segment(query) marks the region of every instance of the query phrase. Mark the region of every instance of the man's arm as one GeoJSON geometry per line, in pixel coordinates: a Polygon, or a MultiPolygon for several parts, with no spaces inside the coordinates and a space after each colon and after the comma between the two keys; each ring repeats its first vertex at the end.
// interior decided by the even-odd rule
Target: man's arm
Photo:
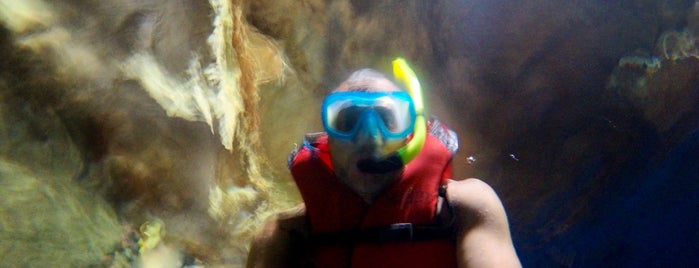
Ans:
{"type": "Polygon", "coordinates": [[[467,179],[467,180],[449,183],[447,187],[448,200],[454,206],[457,231],[457,261],[460,267],[521,267],[510,234],[506,213],[500,200],[492,188],[485,183],[477,179],[467,179]]]}
{"type": "Polygon", "coordinates": [[[255,237],[252,242],[247,261],[247,268],[280,267],[294,267],[299,266],[304,251],[302,237],[306,225],[305,214],[305,206],[300,205],[290,210],[281,213],[266,222],[264,226],[255,237]]]}

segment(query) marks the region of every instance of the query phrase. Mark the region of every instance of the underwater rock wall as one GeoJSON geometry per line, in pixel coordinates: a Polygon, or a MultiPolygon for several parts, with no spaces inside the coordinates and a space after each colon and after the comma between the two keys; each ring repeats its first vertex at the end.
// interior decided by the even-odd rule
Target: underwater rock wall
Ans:
{"type": "Polygon", "coordinates": [[[282,117],[306,112],[309,104],[289,110],[290,101],[297,100],[296,104],[317,100],[300,83],[297,75],[284,65],[284,56],[272,40],[252,30],[244,21],[241,2],[219,1],[33,1],[0,1],[2,59],[0,100],[2,111],[0,150],[3,167],[0,179],[7,200],[0,205],[7,215],[18,214],[15,221],[3,221],[2,266],[121,266],[161,264],[203,263],[240,266],[244,264],[249,240],[257,225],[271,212],[281,207],[290,206],[295,194],[288,182],[278,178],[270,162],[284,168],[286,155],[307,127],[303,122],[260,122],[260,115],[282,117]],[[263,145],[260,141],[261,132],[291,135],[263,145]],[[267,159],[264,150],[279,143],[284,156],[267,159]]]}
{"type": "Polygon", "coordinates": [[[10,196],[0,207],[24,220],[41,213],[41,224],[2,221],[3,237],[0,252],[17,260],[6,264],[37,266],[48,263],[121,264],[198,261],[213,265],[243,265],[248,241],[256,225],[270,213],[299,201],[285,166],[287,155],[305,132],[321,131],[318,112],[320,98],[354,69],[368,66],[388,72],[393,57],[406,57],[415,68],[427,93],[429,111],[459,132],[462,147],[454,162],[455,179],[477,177],[491,184],[505,203],[518,252],[524,266],[549,267],[632,266],[692,266],[697,264],[697,194],[698,64],[696,55],[697,9],[693,0],[566,1],[394,1],[304,1],[20,1],[0,0],[2,63],[0,74],[2,191],[10,196]],[[54,259],[30,257],[59,255],[55,247],[32,248],[36,230],[51,230],[42,240],[90,254],[62,254],[54,259]],[[71,219],[95,218],[82,233],[71,219]],[[17,211],[28,202],[43,206],[17,211]],[[56,231],[54,222],[71,226],[56,231]],[[54,201],[55,192],[67,199],[54,201]],[[166,233],[147,233],[162,227],[166,233]],[[138,244],[162,246],[153,250],[138,244]]]}

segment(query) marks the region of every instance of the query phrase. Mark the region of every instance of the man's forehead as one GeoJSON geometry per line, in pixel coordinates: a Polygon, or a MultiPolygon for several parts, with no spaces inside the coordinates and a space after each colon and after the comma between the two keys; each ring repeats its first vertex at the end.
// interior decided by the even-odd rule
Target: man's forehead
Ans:
{"type": "Polygon", "coordinates": [[[341,84],[336,88],[335,92],[354,91],[374,92],[397,91],[402,90],[396,86],[391,80],[384,78],[369,77],[365,79],[357,79],[350,81],[346,81],[341,84]]]}

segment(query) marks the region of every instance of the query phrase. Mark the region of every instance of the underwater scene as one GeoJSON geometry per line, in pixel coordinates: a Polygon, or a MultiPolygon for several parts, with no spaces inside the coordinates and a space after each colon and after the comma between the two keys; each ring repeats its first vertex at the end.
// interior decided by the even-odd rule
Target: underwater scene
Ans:
{"type": "Polygon", "coordinates": [[[491,187],[502,202],[514,249],[523,267],[699,267],[699,1],[675,0],[562,1],[554,0],[436,0],[432,1],[364,0],[103,0],[0,0],[0,267],[246,267],[253,237],[269,231],[266,222],[304,202],[290,171],[290,154],[307,145],[303,134],[324,131],[321,115],[322,100],[355,70],[368,67],[390,75],[393,58],[406,58],[422,85],[425,113],[452,129],[458,136],[458,150],[451,161],[451,180],[478,178],[491,187]]]}

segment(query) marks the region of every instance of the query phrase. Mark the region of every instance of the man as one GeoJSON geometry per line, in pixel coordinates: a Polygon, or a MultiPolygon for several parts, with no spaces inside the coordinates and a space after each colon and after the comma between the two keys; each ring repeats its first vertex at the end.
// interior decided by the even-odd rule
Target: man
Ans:
{"type": "MultiPolygon", "coordinates": [[[[451,159],[458,146],[456,135],[435,119],[426,124],[422,115],[421,98],[414,100],[383,75],[370,69],[363,69],[354,73],[323,101],[322,116],[325,133],[308,134],[302,147],[291,155],[289,165],[305,204],[283,213],[267,223],[253,242],[248,259],[248,267],[521,267],[514,249],[504,208],[492,188],[478,179],[455,181],[450,179],[451,159]]],[[[406,84],[413,92],[414,75],[410,69],[406,84]]],[[[398,75],[407,73],[394,62],[394,70],[398,75]]]]}

